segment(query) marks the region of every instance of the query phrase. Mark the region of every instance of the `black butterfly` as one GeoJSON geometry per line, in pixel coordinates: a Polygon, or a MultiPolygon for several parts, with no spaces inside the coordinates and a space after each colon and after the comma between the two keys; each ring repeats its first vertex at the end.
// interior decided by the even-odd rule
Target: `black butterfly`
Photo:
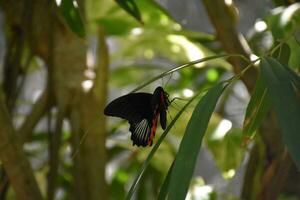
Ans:
{"type": "Polygon", "coordinates": [[[104,114],[109,116],[113,116],[120,117],[129,121],[130,126],[131,138],[133,145],[142,146],[151,146],[156,131],[157,125],[158,117],[160,117],[160,123],[163,130],[165,130],[166,126],[167,116],[166,112],[170,102],[168,98],[168,94],[164,91],[162,87],[157,87],[153,94],[147,93],[131,93],[120,97],[114,100],[106,106],[104,110],[104,114]]]}

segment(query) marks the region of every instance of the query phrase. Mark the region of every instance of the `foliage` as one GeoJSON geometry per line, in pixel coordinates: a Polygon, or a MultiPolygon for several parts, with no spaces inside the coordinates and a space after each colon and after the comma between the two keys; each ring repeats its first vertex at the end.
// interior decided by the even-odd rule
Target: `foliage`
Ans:
{"type": "MultiPolygon", "coordinates": [[[[216,45],[217,38],[211,34],[184,29],[163,7],[153,0],[129,0],[103,1],[86,0],[86,20],[82,15],[82,7],[74,0],[62,0],[55,8],[69,28],[80,37],[97,33],[99,27],[104,29],[108,40],[113,43],[110,57],[112,61],[110,73],[109,88],[116,92],[113,96],[119,96],[120,92],[152,91],[154,82],[161,81],[171,97],[188,98],[188,102],[173,101],[169,111],[170,121],[167,128],[162,134],[159,129],[153,147],[141,149],[132,146],[128,140],[128,125],[119,120],[111,120],[109,124],[107,145],[108,149],[107,162],[109,191],[111,199],[184,199],[188,193],[193,193],[191,188],[209,186],[201,178],[193,176],[201,148],[206,148],[212,153],[213,160],[224,180],[231,180],[247,156],[247,150],[252,148],[260,128],[270,111],[274,109],[278,120],[284,142],[296,166],[300,169],[299,151],[300,107],[299,101],[300,79],[298,74],[300,67],[300,3],[295,3],[285,7],[280,7],[270,10],[261,21],[268,27],[263,30],[254,30],[247,40],[253,53],[257,56],[257,60],[250,60],[243,55],[224,54],[222,49],[216,45]],[[232,97],[236,96],[234,89],[250,68],[256,68],[259,72],[255,86],[246,104],[246,110],[242,112],[242,126],[237,125],[229,118],[225,108],[230,102],[228,96],[232,97]],[[233,74],[233,68],[227,59],[242,58],[248,63],[239,74],[233,74]],[[232,125],[220,135],[216,135],[217,129],[225,119],[232,125]],[[186,91],[191,92],[187,96],[186,91]]],[[[73,182],[71,157],[69,152],[71,136],[70,130],[65,127],[60,152],[62,160],[58,173],[58,185],[62,192],[61,198],[72,198],[70,194],[73,182]]],[[[43,156],[41,152],[45,152],[48,138],[45,132],[36,131],[31,143],[43,146],[36,149],[30,147],[25,151],[32,160],[43,156]]],[[[46,158],[41,158],[34,168],[37,173],[44,175],[48,165],[46,158]]],[[[207,199],[216,199],[222,193],[213,187],[208,193],[207,199]]],[[[41,186],[46,184],[45,178],[40,179],[41,186]]]]}

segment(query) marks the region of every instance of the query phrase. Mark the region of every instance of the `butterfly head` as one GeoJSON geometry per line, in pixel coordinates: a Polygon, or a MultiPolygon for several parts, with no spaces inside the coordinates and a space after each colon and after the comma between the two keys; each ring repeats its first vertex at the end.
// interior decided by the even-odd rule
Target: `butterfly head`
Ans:
{"type": "Polygon", "coordinates": [[[156,88],[153,94],[152,103],[151,101],[152,105],[153,110],[154,109],[158,106],[160,111],[161,110],[164,109],[165,111],[170,104],[169,96],[167,92],[165,92],[163,88],[159,86],[159,87],[156,88]]]}

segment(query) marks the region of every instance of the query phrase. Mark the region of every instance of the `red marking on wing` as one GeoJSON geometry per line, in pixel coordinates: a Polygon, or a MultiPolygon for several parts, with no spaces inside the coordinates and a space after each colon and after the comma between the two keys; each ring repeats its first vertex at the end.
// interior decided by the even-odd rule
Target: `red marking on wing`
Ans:
{"type": "Polygon", "coordinates": [[[148,145],[151,146],[153,141],[153,139],[155,135],[157,127],[157,124],[159,113],[155,115],[154,116],[152,120],[152,125],[149,139],[148,140],[148,145]]]}
{"type": "Polygon", "coordinates": [[[156,105],[154,111],[154,115],[153,115],[154,117],[152,119],[152,125],[150,133],[150,136],[148,140],[148,145],[151,146],[153,141],[153,139],[155,135],[157,127],[157,123],[159,114],[158,109],[159,105],[156,105]]]}

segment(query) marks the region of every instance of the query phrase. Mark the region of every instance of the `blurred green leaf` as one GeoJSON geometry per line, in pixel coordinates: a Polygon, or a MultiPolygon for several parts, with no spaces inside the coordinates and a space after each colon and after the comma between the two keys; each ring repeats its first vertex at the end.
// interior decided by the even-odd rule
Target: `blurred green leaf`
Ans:
{"type": "Polygon", "coordinates": [[[145,82],[145,83],[138,87],[134,90],[131,92],[135,92],[155,81],[166,76],[175,72],[181,70],[185,68],[190,67],[196,64],[199,64],[204,62],[213,60],[223,58],[230,57],[230,55],[214,55],[212,56],[204,57],[204,58],[188,62],[189,63],[184,64],[166,71],[159,75],[151,79],[150,80],[145,82]]]}
{"type": "Polygon", "coordinates": [[[143,23],[139,9],[135,1],[136,0],[115,0],[120,6],[122,8],[129,14],[135,18],[135,19],[141,23],[143,23]]]}
{"type": "Polygon", "coordinates": [[[279,62],[283,64],[288,65],[291,53],[291,50],[288,44],[284,43],[279,46],[281,47],[277,49],[274,53],[272,57],[273,57],[279,61],[279,62]]]}
{"type": "Polygon", "coordinates": [[[271,104],[268,94],[268,90],[266,85],[262,78],[261,74],[259,74],[258,81],[257,79],[256,84],[247,107],[243,126],[243,134],[246,141],[253,138],[255,132],[258,128],[266,115],[270,108],[271,104]]]}
{"type": "Polygon", "coordinates": [[[299,31],[300,17],[300,3],[294,3],[284,9],[281,15],[280,21],[280,25],[285,29],[285,32],[289,33],[293,33],[298,29],[299,31]]]}
{"type": "Polygon", "coordinates": [[[159,4],[154,0],[138,0],[136,2],[141,12],[142,17],[143,21],[144,22],[146,27],[162,27],[167,28],[174,29],[175,21],[166,9],[165,9],[159,4]]]}
{"type": "Polygon", "coordinates": [[[70,29],[80,37],[84,37],[85,35],[85,29],[83,20],[81,15],[80,12],[77,1],[75,0],[62,0],[60,5],[58,5],[60,13],[61,13],[64,18],[70,29]]]}
{"type": "MultiPolygon", "coordinates": [[[[289,65],[290,67],[296,69],[294,68],[300,69],[300,45],[297,41],[295,37],[291,37],[287,42],[288,46],[289,44],[290,50],[290,58],[288,63],[288,67],[289,65]]],[[[286,64],[284,63],[283,63],[281,64],[286,64]]]]}
{"type": "Polygon", "coordinates": [[[159,194],[157,199],[160,200],[165,200],[167,196],[168,192],[168,191],[170,180],[172,169],[173,169],[174,161],[173,162],[168,171],[167,176],[166,176],[162,186],[161,187],[159,194]]]}
{"type": "MultiPolygon", "coordinates": [[[[140,18],[143,19],[143,23],[145,23],[141,29],[140,24],[135,20],[126,13],[124,11],[123,7],[116,6],[112,5],[108,5],[108,8],[106,8],[105,14],[100,15],[98,14],[96,18],[95,16],[92,20],[105,27],[106,33],[109,35],[117,35],[119,36],[127,34],[134,28],[138,28],[142,31],[145,29],[149,30],[150,29],[156,29],[156,31],[163,29],[173,31],[180,29],[180,27],[164,8],[159,5],[159,4],[152,0],[140,0],[136,1],[132,0],[127,2],[133,2],[139,11],[140,18]]],[[[126,4],[127,0],[120,0],[116,3],[126,4]]],[[[95,3],[90,2],[91,6],[95,3]]]]}
{"type": "Polygon", "coordinates": [[[292,34],[298,30],[299,30],[300,18],[300,3],[295,3],[285,8],[283,7],[276,8],[270,12],[270,14],[266,17],[266,21],[268,25],[269,30],[271,30],[272,34],[273,35],[275,39],[281,39],[291,35],[292,34]]]}
{"type": "Polygon", "coordinates": [[[125,17],[126,18],[116,17],[103,17],[96,21],[99,23],[104,27],[107,35],[123,35],[129,33],[129,32],[134,26],[134,24],[129,20],[125,17]]]}
{"type": "Polygon", "coordinates": [[[267,25],[273,36],[275,42],[279,42],[277,41],[285,40],[289,47],[289,49],[283,44],[283,50],[281,50],[281,54],[283,54],[283,57],[278,58],[281,63],[286,64],[287,57],[289,57],[288,61],[288,65],[293,68],[300,68],[300,56],[299,58],[300,50],[300,46],[297,40],[298,34],[300,30],[300,3],[296,3],[284,8],[285,7],[280,7],[273,10],[270,13],[266,18],[267,25]]]}
{"type": "Polygon", "coordinates": [[[239,129],[232,129],[227,132],[225,136],[220,138],[214,136],[214,133],[210,134],[208,138],[207,139],[206,143],[209,149],[212,153],[216,162],[217,165],[223,174],[224,179],[225,178],[232,178],[234,174],[235,173],[229,174],[231,172],[235,172],[236,170],[240,165],[244,158],[245,150],[245,149],[242,145],[243,135],[241,130],[239,129]]]}
{"type": "Polygon", "coordinates": [[[293,71],[293,70],[286,66],[284,66],[285,68],[288,72],[290,76],[290,78],[293,83],[300,92],[300,76],[293,71]]]}
{"type": "Polygon", "coordinates": [[[177,35],[182,35],[186,37],[190,40],[200,42],[212,42],[216,40],[215,35],[202,32],[196,31],[198,32],[189,30],[186,29],[182,29],[184,30],[176,31],[173,33],[177,35]]]}
{"type": "Polygon", "coordinates": [[[177,154],[174,163],[170,179],[169,192],[169,199],[175,200],[178,199],[184,199],[188,190],[189,185],[192,177],[198,154],[199,150],[201,146],[202,140],[208,125],[209,120],[214,110],[216,104],[225,87],[220,83],[215,86],[208,91],[205,95],[199,102],[195,108],[187,126],[184,136],[182,140],[177,154]]]}
{"type": "Polygon", "coordinates": [[[300,168],[300,158],[299,154],[300,148],[299,144],[300,138],[299,132],[300,128],[300,107],[299,98],[300,94],[299,90],[295,88],[292,82],[288,71],[278,62],[275,59],[266,57],[262,59],[261,66],[262,77],[269,89],[269,93],[271,101],[274,106],[277,116],[282,132],[284,141],[291,156],[295,162],[299,170],[300,168]]]}
{"type": "Polygon", "coordinates": [[[142,65],[134,64],[135,65],[125,66],[121,66],[116,68],[112,70],[110,75],[111,79],[111,83],[118,86],[122,86],[131,84],[135,84],[141,82],[142,82],[149,77],[149,73],[161,73],[163,69],[162,68],[162,67],[149,64],[142,65]]]}
{"type": "Polygon", "coordinates": [[[195,98],[198,96],[196,95],[188,101],[182,109],[181,109],[170,123],[157,142],[152,149],[147,158],[138,172],[128,193],[126,197],[127,200],[130,200],[135,192],[140,181],[140,180],[145,172],[145,171],[150,163],[155,153],[166,136],[175,123],[181,115],[195,98]]]}

